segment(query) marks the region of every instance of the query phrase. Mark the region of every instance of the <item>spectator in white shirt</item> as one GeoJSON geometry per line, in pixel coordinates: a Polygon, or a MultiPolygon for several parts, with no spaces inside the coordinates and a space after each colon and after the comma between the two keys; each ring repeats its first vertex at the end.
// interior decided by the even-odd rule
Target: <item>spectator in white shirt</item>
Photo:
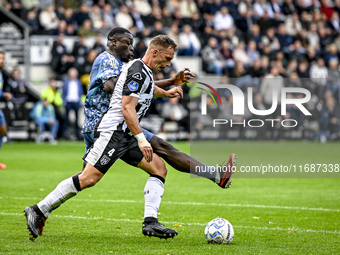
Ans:
{"type": "Polygon", "coordinates": [[[250,60],[248,56],[246,51],[245,50],[243,42],[239,42],[238,46],[236,48],[233,53],[233,55],[235,62],[241,62],[244,66],[248,66],[250,64],[250,60]]]}
{"type": "Polygon", "coordinates": [[[325,62],[323,58],[322,57],[318,57],[317,62],[311,66],[310,71],[310,77],[312,81],[316,84],[315,90],[315,94],[321,99],[323,96],[327,82],[328,74],[328,70],[326,66],[325,67],[325,62]]]}
{"type": "Polygon", "coordinates": [[[255,14],[258,18],[262,17],[267,12],[270,19],[274,18],[274,14],[273,10],[270,5],[266,0],[256,0],[256,1],[253,6],[254,6],[254,10],[255,14]]]}
{"type": "Polygon", "coordinates": [[[136,7],[136,8],[142,16],[147,16],[151,14],[151,10],[152,10],[150,5],[148,1],[146,0],[134,0],[134,4],[136,7]]]}
{"type": "MultiPolygon", "coordinates": [[[[113,15],[112,8],[110,4],[105,4],[104,8],[103,9],[103,19],[105,24],[109,27],[113,27],[115,24],[114,16],[113,15]]],[[[104,24],[103,25],[104,27],[104,24]]]]}
{"type": "Polygon", "coordinates": [[[228,12],[229,12],[227,8],[227,7],[224,6],[220,8],[220,10],[215,14],[214,21],[214,26],[215,30],[219,31],[222,30],[227,30],[233,26],[234,22],[233,18],[232,17],[228,12]]]}
{"type": "Polygon", "coordinates": [[[249,60],[249,65],[252,66],[253,66],[255,60],[260,59],[260,57],[261,57],[259,52],[257,51],[256,46],[256,42],[252,40],[253,41],[249,41],[248,46],[247,53],[249,60]]]}
{"type": "Polygon", "coordinates": [[[266,32],[266,33],[261,39],[262,45],[269,45],[270,49],[273,51],[279,50],[280,49],[280,45],[279,41],[275,35],[275,31],[273,27],[270,27],[266,32]]]}
{"type": "Polygon", "coordinates": [[[46,31],[50,31],[53,32],[53,30],[57,29],[59,25],[59,20],[56,14],[54,7],[51,5],[49,5],[41,12],[39,16],[39,20],[41,25],[46,31]]]}
{"type": "Polygon", "coordinates": [[[103,25],[103,20],[101,11],[99,6],[98,5],[94,5],[92,8],[92,12],[89,14],[92,21],[93,27],[95,29],[100,29],[103,25]]]}
{"type": "Polygon", "coordinates": [[[184,18],[191,18],[196,11],[197,13],[197,9],[198,11],[196,4],[193,0],[182,0],[180,4],[180,8],[179,8],[181,12],[181,16],[184,18]]]}
{"type": "Polygon", "coordinates": [[[286,27],[287,34],[291,36],[296,36],[302,29],[302,25],[299,19],[298,13],[296,12],[294,12],[291,16],[287,18],[285,23],[286,27]]]}
{"type": "Polygon", "coordinates": [[[190,25],[185,25],[183,26],[183,30],[184,31],[179,34],[179,44],[180,46],[178,54],[180,55],[189,56],[197,56],[199,53],[201,49],[201,44],[197,36],[193,31],[192,33],[192,29],[190,25]]]}
{"type": "Polygon", "coordinates": [[[123,5],[122,5],[119,12],[116,14],[115,18],[117,25],[124,28],[129,29],[134,26],[132,17],[129,15],[129,11],[127,6],[123,5]]]}
{"type": "Polygon", "coordinates": [[[311,23],[309,27],[309,32],[308,30],[307,36],[309,43],[309,45],[317,49],[320,49],[319,38],[319,36],[317,32],[317,24],[315,23],[311,23]]]}

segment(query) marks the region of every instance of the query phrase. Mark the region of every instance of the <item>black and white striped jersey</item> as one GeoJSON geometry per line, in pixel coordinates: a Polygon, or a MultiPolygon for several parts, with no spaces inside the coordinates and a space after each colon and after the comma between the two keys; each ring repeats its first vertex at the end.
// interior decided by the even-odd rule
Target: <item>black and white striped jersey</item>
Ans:
{"type": "Polygon", "coordinates": [[[138,103],[136,107],[137,117],[140,122],[141,120],[149,108],[150,107],[154,92],[154,82],[152,70],[140,59],[135,59],[123,67],[111,98],[109,109],[104,115],[97,125],[97,131],[112,130],[121,130],[125,131],[127,128],[121,109],[122,105],[122,96],[131,96],[139,98],[138,103]]]}

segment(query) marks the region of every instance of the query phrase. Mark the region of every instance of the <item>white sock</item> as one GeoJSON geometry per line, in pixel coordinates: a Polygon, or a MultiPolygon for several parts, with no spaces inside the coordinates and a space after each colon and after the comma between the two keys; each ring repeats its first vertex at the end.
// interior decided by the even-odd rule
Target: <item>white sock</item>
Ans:
{"type": "Polygon", "coordinates": [[[155,177],[149,177],[149,178],[146,183],[144,191],[145,205],[145,207],[144,218],[149,217],[157,218],[157,212],[158,212],[161,201],[164,191],[164,183],[159,179],[155,177]]]}
{"type": "Polygon", "coordinates": [[[45,216],[47,218],[53,210],[60,206],[63,203],[70,198],[71,198],[77,194],[78,192],[74,184],[72,177],[66,179],[59,183],[57,187],[41,201],[37,204],[38,207],[45,216]]]}

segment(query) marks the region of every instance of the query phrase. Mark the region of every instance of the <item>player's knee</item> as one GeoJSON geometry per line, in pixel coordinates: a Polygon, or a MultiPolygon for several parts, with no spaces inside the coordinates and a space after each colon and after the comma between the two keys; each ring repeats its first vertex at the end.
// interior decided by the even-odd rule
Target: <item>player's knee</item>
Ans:
{"type": "Polygon", "coordinates": [[[99,181],[98,180],[93,178],[94,179],[90,179],[88,182],[88,187],[92,187],[96,185],[95,184],[99,181]]]}
{"type": "Polygon", "coordinates": [[[167,173],[167,169],[165,164],[162,160],[161,162],[162,166],[161,165],[160,170],[162,174],[162,176],[166,177],[167,173]]]}
{"type": "Polygon", "coordinates": [[[99,181],[97,178],[88,178],[84,180],[81,183],[81,188],[83,189],[87,188],[92,187],[99,181]]]}
{"type": "Polygon", "coordinates": [[[96,175],[90,174],[92,175],[87,175],[86,173],[82,172],[79,176],[79,180],[80,186],[82,190],[86,188],[92,187],[102,178],[96,175]]]}
{"type": "Polygon", "coordinates": [[[159,159],[158,161],[157,159],[157,172],[156,170],[155,174],[161,176],[165,179],[167,175],[167,169],[165,164],[163,160],[159,159]]]}
{"type": "Polygon", "coordinates": [[[157,169],[159,170],[155,172],[155,176],[156,175],[163,177],[165,179],[166,179],[167,173],[167,169],[165,168],[160,168],[162,169],[157,169]]]}

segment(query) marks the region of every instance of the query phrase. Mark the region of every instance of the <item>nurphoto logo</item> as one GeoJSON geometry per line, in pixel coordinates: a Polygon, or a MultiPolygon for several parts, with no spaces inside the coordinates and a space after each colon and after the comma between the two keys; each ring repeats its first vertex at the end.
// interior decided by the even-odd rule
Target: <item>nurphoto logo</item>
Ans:
{"type": "MultiPolygon", "coordinates": [[[[219,101],[222,107],[222,101],[216,89],[224,89],[229,90],[233,97],[232,108],[233,115],[241,116],[245,114],[245,102],[247,102],[247,107],[251,113],[257,116],[267,116],[272,114],[276,111],[279,103],[281,107],[281,115],[284,116],[287,112],[287,104],[295,105],[305,116],[311,116],[312,114],[307,110],[303,104],[308,102],[311,98],[311,92],[304,88],[298,88],[286,87],[278,89],[277,87],[273,86],[272,95],[272,104],[270,108],[263,110],[255,109],[253,102],[253,87],[247,87],[247,101],[245,101],[245,96],[242,90],[236,86],[231,84],[220,84],[212,86],[201,82],[198,83],[210,89],[215,94],[219,101]],[[291,98],[287,97],[287,94],[301,94],[305,96],[301,98],[291,98]]],[[[234,125],[240,125],[252,127],[262,127],[266,122],[271,123],[271,127],[274,127],[275,123],[280,122],[283,127],[294,127],[298,125],[297,119],[284,119],[284,120],[269,118],[271,119],[256,119],[244,120],[241,122],[233,122],[233,120],[223,119],[213,119],[213,127],[220,125],[230,124],[230,128],[234,125]]],[[[207,94],[211,97],[216,105],[217,105],[216,101],[211,92],[206,89],[200,87],[196,87],[204,92],[201,95],[201,115],[207,115],[207,94]]]]}

